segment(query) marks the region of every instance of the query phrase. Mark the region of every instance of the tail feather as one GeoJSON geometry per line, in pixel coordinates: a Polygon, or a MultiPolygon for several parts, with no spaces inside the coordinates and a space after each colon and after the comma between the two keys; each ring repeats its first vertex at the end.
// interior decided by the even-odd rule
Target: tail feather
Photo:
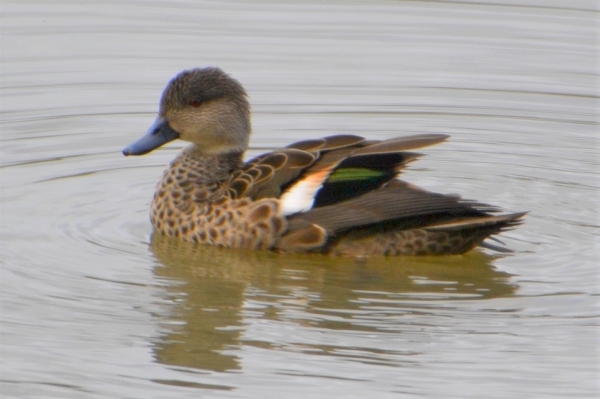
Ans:
{"type": "Polygon", "coordinates": [[[467,228],[477,228],[490,227],[494,226],[499,227],[503,230],[517,226],[523,222],[523,218],[528,212],[522,212],[516,213],[495,216],[489,215],[472,218],[448,221],[426,227],[429,230],[434,230],[438,231],[445,230],[459,230],[467,228]]]}

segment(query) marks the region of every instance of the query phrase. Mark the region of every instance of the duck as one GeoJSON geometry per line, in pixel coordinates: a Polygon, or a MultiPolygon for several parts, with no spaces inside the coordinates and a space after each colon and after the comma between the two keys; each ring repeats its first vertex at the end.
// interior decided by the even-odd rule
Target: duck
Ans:
{"type": "Polygon", "coordinates": [[[182,71],[169,81],[162,94],[158,115],[146,134],[122,150],[125,156],[146,154],[176,139],[189,142],[168,166],[158,184],[151,204],[150,217],[154,232],[185,241],[222,247],[283,252],[304,252],[353,257],[414,255],[452,255],[463,254],[479,246],[505,252],[509,249],[483,241],[522,223],[525,212],[503,214],[494,206],[426,190],[400,179],[402,169],[422,155],[412,150],[441,143],[450,137],[444,134],[422,134],[374,140],[355,135],[341,134],[300,141],[244,161],[251,133],[251,106],[245,89],[239,82],[217,67],[204,67],[182,71]]]}

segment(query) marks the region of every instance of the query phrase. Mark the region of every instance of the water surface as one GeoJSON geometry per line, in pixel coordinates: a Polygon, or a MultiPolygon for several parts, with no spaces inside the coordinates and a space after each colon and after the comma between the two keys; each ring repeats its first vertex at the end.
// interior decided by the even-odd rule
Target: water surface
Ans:
{"type": "Polygon", "coordinates": [[[119,398],[215,397],[356,398],[373,397],[534,398],[593,397],[599,393],[598,333],[599,177],[597,18],[594,2],[503,2],[281,2],[189,1],[167,2],[4,2],[2,11],[1,128],[1,354],[0,391],[4,397],[119,398]],[[362,262],[311,255],[283,255],[198,247],[152,235],[147,212],[157,179],[183,143],[175,143],[142,158],[124,158],[119,151],[144,132],[153,120],[162,88],[178,70],[205,65],[220,66],[247,87],[254,110],[251,156],[293,141],[338,133],[358,134],[377,139],[417,133],[451,133],[451,141],[424,151],[429,155],[411,165],[405,179],[429,189],[492,203],[510,211],[530,210],[526,224],[501,236],[513,255],[474,251],[464,256],[374,259],[362,262]]]}

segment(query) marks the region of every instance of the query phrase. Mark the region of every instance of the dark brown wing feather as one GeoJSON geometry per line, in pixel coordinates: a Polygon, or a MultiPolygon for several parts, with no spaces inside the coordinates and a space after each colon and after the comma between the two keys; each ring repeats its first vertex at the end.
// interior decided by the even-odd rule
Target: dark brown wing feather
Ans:
{"type": "Polygon", "coordinates": [[[422,190],[403,182],[397,180],[380,189],[350,200],[336,204],[313,209],[307,212],[293,216],[290,220],[299,219],[316,224],[331,232],[338,232],[358,227],[395,221],[394,226],[399,227],[404,220],[405,228],[424,227],[445,221],[455,220],[465,218],[476,218],[490,216],[486,212],[498,210],[493,207],[483,204],[464,201],[458,197],[439,194],[422,190]]]}
{"type": "Polygon", "coordinates": [[[312,152],[316,151],[319,152],[329,151],[352,146],[358,146],[365,141],[365,138],[353,135],[335,135],[322,138],[297,142],[290,144],[285,148],[292,148],[312,152]]]}
{"type": "Polygon", "coordinates": [[[378,153],[387,153],[411,150],[437,144],[447,140],[450,136],[441,134],[421,134],[423,135],[418,135],[399,137],[377,142],[359,149],[354,152],[354,155],[358,155],[378,153]]]}

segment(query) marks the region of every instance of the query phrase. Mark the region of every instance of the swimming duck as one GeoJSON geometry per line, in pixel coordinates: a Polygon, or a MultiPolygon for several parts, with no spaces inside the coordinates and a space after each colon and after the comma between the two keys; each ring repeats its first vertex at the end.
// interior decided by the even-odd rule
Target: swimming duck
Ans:
{"type": "Polygon", "coordinates": [[[157,186],[150,212],[151,222],[157,232],[183,240],[225,247],[272,250],[287,252],[317,252],[340,256],[461,254],[479,245],[492,247],[482,240],[520,224],[525,213],[493,215],[499,210],[493,206],[427,191],[399,179],[400,170],[420,155],[411,150],[443,142],[448,136],[440,134],[424,134],[381,140],[370,140],[354,135],[337,135],[297,142],[244,162],[251,132],[250,107],[246,92],[240,83],[218,68],[209,67],[183,71],[171,80],[162,94],[158,116],[146,134],[123,150],[123,155],[143,155],[177,138],[191,143],[171,162],[157,186]]]}

